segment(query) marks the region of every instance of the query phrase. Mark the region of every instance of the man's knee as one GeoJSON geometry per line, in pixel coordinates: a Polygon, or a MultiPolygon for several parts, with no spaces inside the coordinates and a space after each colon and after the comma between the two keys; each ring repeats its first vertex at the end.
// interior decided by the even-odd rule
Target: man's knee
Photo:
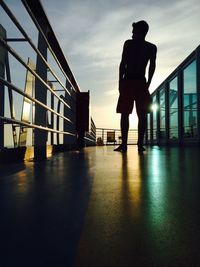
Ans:
{"type": "Polygon", "coordinates": [[[121,116],[122,119],[128,119],[129,118],[129,114],[127,113],[122,113],[121,116]]]}

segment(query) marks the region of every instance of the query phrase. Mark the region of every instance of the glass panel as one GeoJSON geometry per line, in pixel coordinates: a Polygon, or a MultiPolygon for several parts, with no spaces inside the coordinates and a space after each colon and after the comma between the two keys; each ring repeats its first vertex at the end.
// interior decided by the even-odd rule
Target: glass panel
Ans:
{"type": "Polygon", "coordinates": [[[169,84],[169,133],[170,139],[176,141],[178,138],[178,80],[176,76],[169,84]]]}
{"type": "Polygon", "coordinates": [[[166,109],[165,100],[165,90],[163,87],[159,92],[159,99],[160,115],[160,140],[162,140],[166,138],[166,127],[165,129],[166,124],[165,109],[166,109]]]}
{"type": "Polygon", "coordinates": [[[157,139],[157,107],[156,96],[154,96],[152,100],[153,104],[152,106],[153,110],[153,141],[156,141],[157,139]]]}
{"type": "Polygon", "coordinates": [[[150,142],[151,138],[151,120],[150,113],[148,113],[147,116],[147,136],[148,144],[150,142]]]}
{"type": "Polygon", "coordinates": [[[184,113],[183,117],[184,137],[187,138],[192,138],[197,137],[197,96],[196,75],[196,60],[195,60],[184,70],[183,75],[183,101],[184,113]]]}

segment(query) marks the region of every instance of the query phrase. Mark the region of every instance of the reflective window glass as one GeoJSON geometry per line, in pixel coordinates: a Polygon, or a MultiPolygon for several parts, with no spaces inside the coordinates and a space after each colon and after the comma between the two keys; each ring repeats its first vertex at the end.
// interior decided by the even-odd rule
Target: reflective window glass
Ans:
{"type": "Polygon", "coordinates": [[[147,140],[150,141],[151,137],[151,122],[150,113],[148,113],[147,116],[147,140]]]}
{"type": "Polygon", "coordinates": [[[178,138],[178,80],[176,76],[169,84],[169,135],[170,139],[176,141],[178,138]]]}
{"type": "Polygon", "coordinates": [[[165,130],[166,122],[165,111],[166,107],[165,102],[165,90],[163,87],[159,92],[159,100],[160,116],[160,139],[165,139],[166,137],[166,128],[165,130]]]}
{"type": "Polygon", "coordinates": [[[154,96],[152,100],[153,104],[152,102],[153,116],[153,140],[156,141],[157,137],[157,107],[156,96],[154,96]]]}
{"type": "Polygon", "coordinates": [[[196,60],[184,69],[183,74],[183,117],[184,137],[187,138],[193,138],[197,136],[197,96],[196,75],[196,60]]]}

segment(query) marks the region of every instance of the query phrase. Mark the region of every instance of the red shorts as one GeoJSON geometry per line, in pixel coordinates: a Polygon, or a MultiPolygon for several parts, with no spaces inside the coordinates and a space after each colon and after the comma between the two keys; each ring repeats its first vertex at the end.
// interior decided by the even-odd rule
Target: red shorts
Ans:
{"type": "Polygon", "coordinates": [[[139,110],[139,112],[143,112],[147,113],[151,102],[151,97],[148,90],[145,80],[138,80],[134,79],[136,80],[124,80],[120,81],[119,86],[120,95],[119,96],[117,106],[117,113],[122,113],[131,114],[133,110],[134,105],[134,101],[136,102],[136,106],[137,114],[139,110]]]}

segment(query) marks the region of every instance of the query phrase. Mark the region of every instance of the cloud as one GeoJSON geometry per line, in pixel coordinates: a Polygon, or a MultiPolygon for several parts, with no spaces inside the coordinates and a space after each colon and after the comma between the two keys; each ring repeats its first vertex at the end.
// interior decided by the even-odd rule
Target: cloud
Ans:
{"type": "MultiPolygon", "coordinates": [[[[142,0],[95,0],[61,0],[57,1],[51,0],[41,0],[47,15],[65,55],[82,91],[90,90],[91,96],[92,115],[94,118],[97,126],[119,128],[119,115],[115,113],[118,94],[118,70],[124,41],[131,37],[131,25],[133,21],[144,19],[148,21],[150,26],[150,30],[146,39],[156,44],[158,48],[157,63],[157,68],[150,89],[151,93],[199,44],[200,28],[200,19],[199,15],[200,11],[200,4],[199,0],[142,0]]],[[[6,2],[30,35],[32,39],[37,41],[37,32],[26,11],[23,6],[21,1],[7,0],[6,2]]],[[[16,29],[5,16],[0,16],[2,21],[6,26],[10,37],[16,37],[16,29]]],[[[11,78],[15,80],[20,69],[15,69],[15,75],[11,78]]],[[[24,48],[23,56],[27,57],[28,50],[24,48]]],[[[134,119],[132,121],[136,122],[138,120],[134,119]]]]}
{"type": "MultiPolygon", "coordinates": [[[[150,0],[139,1],[123,0],[93,1],[89,0],[85,1],[78,0],[58,1],[56,3],[52,0],[43,0],[44,6],[50,16],[50,20],[61,44],[74,74],[83,90],[91,90],[93,106],[111,105],[115,107],[118,81],[118,70],[123,44],[126,39],[130,38],[131,34],[131,22],[143,19],[147,20],[150,26],[150,30],[147,39],[158,46],[157,67],[150,89],[152,91],[184,60],[187,55],[193,51],[199,44],[199,40],[200,30],[199,26],[200,20],[199,16],[200,10],[200,5],[199,0],[166,1],[150,0]]],[[[108,119],[105,114],[104,120],[107,124],[108,119]]]]}
{"type": "Polygon", "coordinates": [[[118,91],[115,89],[107,91],[104,93],[104,94],[108,96],[113,96],[114,94],[114,96],[118,95],[118,91]]]}

